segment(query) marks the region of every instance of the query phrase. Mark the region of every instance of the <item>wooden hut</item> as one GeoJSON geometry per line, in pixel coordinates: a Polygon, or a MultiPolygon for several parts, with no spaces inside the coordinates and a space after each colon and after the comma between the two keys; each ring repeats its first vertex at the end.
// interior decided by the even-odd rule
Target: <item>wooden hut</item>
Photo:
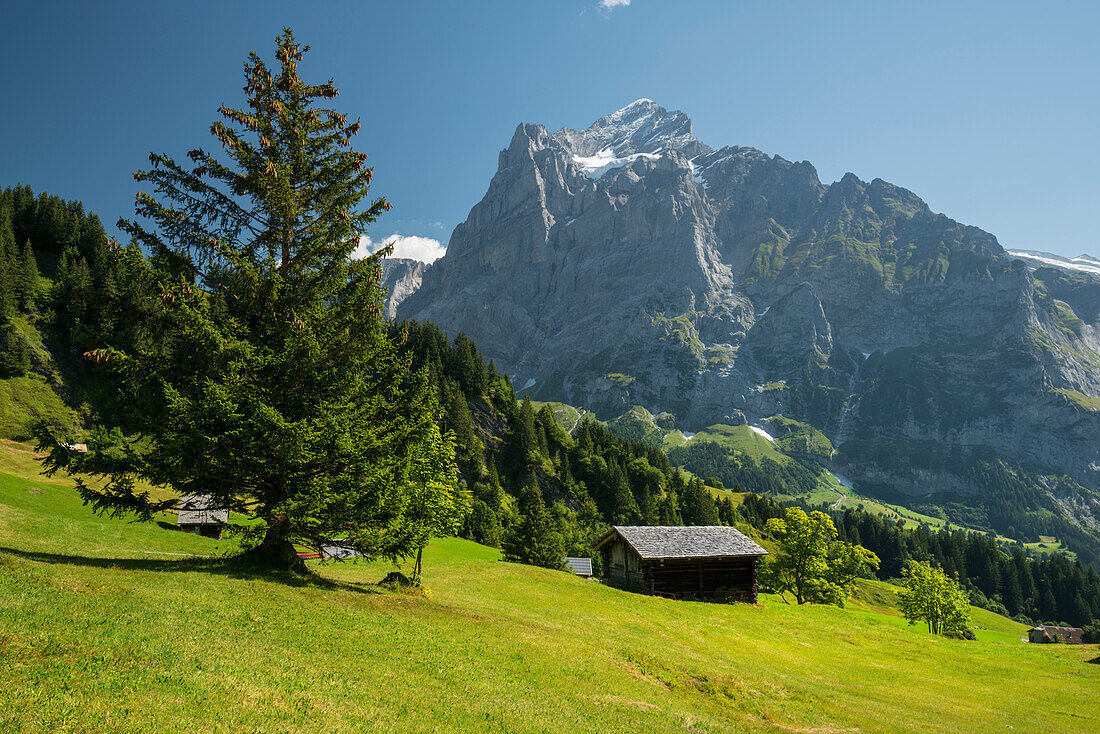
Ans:
{"type": "Polygon", "coordinates": [[[1083,630],[1079,628],[1048,625],[1040,625],[1029,630],[1029,641],[1033,643],[1050,643],[1083,644],[1083,630]]]}
{"type": "Polygon", "coordinates": [[[222,527],[228,522],[228,508],[220,507],[214,497],[206,495],[181,495],[177,522],[181,530],[220,540],[222,533],[222,527]]]}
{"type": "Polygon", "coordinates": [[[677,598],[722,599],[755,603],[757,599],[757,570],[759,559],[768,552],[736,529],[724,526],[614,526],[609,532],[593,545],[602,554],[604,581],[611,585],[640,592],[677,598]]]}

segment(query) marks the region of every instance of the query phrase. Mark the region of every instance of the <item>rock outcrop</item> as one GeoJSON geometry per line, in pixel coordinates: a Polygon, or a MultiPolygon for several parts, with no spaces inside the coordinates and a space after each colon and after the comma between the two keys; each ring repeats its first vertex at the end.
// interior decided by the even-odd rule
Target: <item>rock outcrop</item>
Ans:
{"type": "Polygon", "coordinates": [[[382,261],[382,279],[381,283],[387,295],[386,300],[386,317],[391,320],[395,318],[398,306],[410,295],[420,288],[426,264],[416,260],[405,258],[387,258],[382,261]]]}

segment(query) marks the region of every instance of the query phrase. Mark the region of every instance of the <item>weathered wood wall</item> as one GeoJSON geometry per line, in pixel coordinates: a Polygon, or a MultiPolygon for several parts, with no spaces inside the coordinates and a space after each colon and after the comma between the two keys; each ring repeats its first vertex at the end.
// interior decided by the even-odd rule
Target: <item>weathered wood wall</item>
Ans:
{"type": "Polygon", "coordinates": [[[752,557],[709,558],[643,561],[643,573],[647,580],[648,590],[652,593],[681,597],[697,597],[708,598],[728,594],[737,598],[749,596],[751,602],[755,603],[757,588],[756,566],[758,558],[752,557]]]}
{"type": "Polygon", "coordinates": [[[646,586],[641,560],[635,551],[621,539],[616,540],[602,547],[604,571],[605,578],[611,585],[632,590],[649,590],[646,586]]]}
{"type": "Polygon", "coordinates": [[[604,578],[610,585],[637,591],[680,598],[727,598],[753,603],[757,601],[757,572],[758,558],[750,556],[687,559],[643,560],[623,539],[619,538],[606,544],[600,549],[603,556],[604,578]]]}

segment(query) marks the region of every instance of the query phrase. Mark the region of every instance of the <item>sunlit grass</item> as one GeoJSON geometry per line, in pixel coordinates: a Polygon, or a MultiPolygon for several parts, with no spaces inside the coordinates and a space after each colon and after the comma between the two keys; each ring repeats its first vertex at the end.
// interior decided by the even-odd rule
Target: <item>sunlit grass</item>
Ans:
{"type": "Polygon", "coordinates": [[[385,591],[373,585],[392,567],[387,563],[315,563],[313,577],[259,575],[230,561],[169,554],[220,554],[234,547],[160,526],[94,517],[63,483],[34,479],[32,466],[8,444],[0,452],[0,640],[0,732],[245,731],[249,732],[562,731],[590,732],[749,731],[981,732],[994,731],[1086,732],[1100,729],[1100,665],[1089,665],[1097,647],[1022,645],[1023,626],[977,609],[978,642],[948,641],[907,625],[892,608],[893,586],[867,581],[845,609],[788,605],[771,595],[756,606],[679,602],[625,593],[562,573],[504,563],[495,550],[454,539],[436,541],[425,554],[425,578],[431,597],[385,591]]]}

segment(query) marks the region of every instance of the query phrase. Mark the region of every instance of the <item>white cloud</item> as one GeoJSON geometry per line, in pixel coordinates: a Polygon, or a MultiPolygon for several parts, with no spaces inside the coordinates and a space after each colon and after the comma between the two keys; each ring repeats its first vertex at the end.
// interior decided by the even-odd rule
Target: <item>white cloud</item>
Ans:
{"type": "Polygon", "coordinates": [[[403,236],[398,233],[394,234],[377,242],[365,235],[361,237],[359,245],[351,256],[356,259],[363,258],[390,243],[394,243],[394,249],[391,257],[412,259],[427,263],[433,262],[442,256],[446,251],[446,247],[439,240],[418,236],[403,236]]]}
{"type": "Polygon", "coordinates": [[[599,5],[602,9],[609,10],[619,7],[625,7],[630,5],[631,0],[600,0],[599,5]]]}

